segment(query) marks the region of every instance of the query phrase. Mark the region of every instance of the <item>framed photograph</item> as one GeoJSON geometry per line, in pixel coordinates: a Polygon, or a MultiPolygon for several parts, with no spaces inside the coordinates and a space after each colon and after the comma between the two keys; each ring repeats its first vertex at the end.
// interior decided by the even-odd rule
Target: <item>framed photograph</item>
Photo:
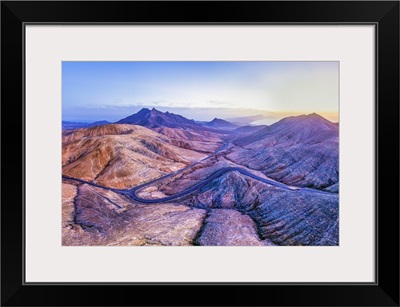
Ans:
{"type": "Polygon", "coordinates": [[[172,305],[263,306],[399,306],[399,1],[331,2],[327,1],[187,2],[113,2],[3,1],[1,5],[2,47],[2,113],[1,304],[5,306],[167,306],[172,305]],[[194,298],[189,303],[181,294],[194,298]]]}

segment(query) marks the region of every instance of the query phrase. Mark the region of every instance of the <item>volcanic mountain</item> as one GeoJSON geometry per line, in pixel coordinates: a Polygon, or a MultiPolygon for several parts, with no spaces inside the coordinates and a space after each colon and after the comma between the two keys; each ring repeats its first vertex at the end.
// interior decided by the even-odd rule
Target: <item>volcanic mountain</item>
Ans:
{"type": "Polygon", "coordinates": [[[226,156],[233,161],[253,169],[261,171],[266,175],[276,180],[293,185],[328,190],[334,192],[338,192],[338,173],[339,169],[338,160],[339,149],[338,142],[338,126],[317,114],[311,114],[285,118],[274,124],[242,138],[238,138],[234,143],[242,148],[226,156]]]}
{"type": "Polygon", "coordinates": [[[194,121],[195,120],[190,120],[180,115],[168,112],[163,112],[159,111],[154,108],[151,110],[147,108],[142,108],[138,113],[134,114],[122,119],[117,122],[119,124],[130,124],[143,126],[149,128],[169,127],[170,128],[187,128],[200,129],[203,127],[194,121]]]}
{"type": "Polygon", "coordinates": [[[162,112],[155,109],[156,108],[151,109],[143,108],[137,113],[120,120],[116,123],[123,124],[139,125],[153,130],[166,136],[175,141],[175,145],[190,149],[207,152],[213,151],[216,149],[215,144],[223,142],[222,138],[227,134],[229,129],[219,129],[216,127],[208,127],[179,115],[168,112],[162,112]]]}
{"type": "Polygon", "coordinates": [[[253,143],[263,144],[269,146],[274,146],[278,143],[283,143],[286,145],[291,145],[302,142],[311,144],[320,142],[321,140],[334,138],[338,139],[338,126],[319,115],[314,113],[308,115],[304,115],[287,117],[257,132],[252,135],[242,139],[237,139],[236,143],[242,145],[253,143]]]}

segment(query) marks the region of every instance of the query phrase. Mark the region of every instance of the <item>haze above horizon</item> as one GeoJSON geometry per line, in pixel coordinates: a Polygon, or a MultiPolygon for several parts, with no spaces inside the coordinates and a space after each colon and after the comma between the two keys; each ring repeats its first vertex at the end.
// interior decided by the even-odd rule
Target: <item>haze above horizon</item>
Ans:
{"type": "Polygon", "coordinates": [[[332,121],[338,121],[339,89],[339,62],[334,62],[62,62],[62,121],[89,121],[106,120],[113,122],[136,112],[143,108],[155,108],[161,111],[179,114],[191,119],[208,121],[216,117],[225,119],[236,117],[263,115],[267,124],[274,122],[286,116],[313,113],[317,113],[332,121]]]}

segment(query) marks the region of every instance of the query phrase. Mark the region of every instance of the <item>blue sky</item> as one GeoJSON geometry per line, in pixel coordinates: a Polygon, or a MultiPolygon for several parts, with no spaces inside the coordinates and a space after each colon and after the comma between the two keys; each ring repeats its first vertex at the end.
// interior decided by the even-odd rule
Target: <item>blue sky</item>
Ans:
{"type": "Polygon", "coordinates": [[[87,121],[107,120],[113,122],[134,113],[145,107],[168,111],[198,120],[211,120],[216,117],[227,118],[261,114],[274,121],[286,116],[316,112],[332,120],[337,121],[339,98],[339,62],[334,62],[62,62],[62,103],[63,121],[87,121]]]}

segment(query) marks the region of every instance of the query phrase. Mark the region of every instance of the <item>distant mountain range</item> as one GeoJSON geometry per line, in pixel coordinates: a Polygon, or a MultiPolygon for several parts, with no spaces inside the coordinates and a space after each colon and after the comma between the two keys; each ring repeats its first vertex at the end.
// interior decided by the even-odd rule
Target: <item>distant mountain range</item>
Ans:
{"type": "MultiPolygon", "coordinates": [[[[144,108],[136,113],[128,116],[115,122],[117,124],[129,124],[138,125],[152,129],[159,128],[174,128],[199,129],[214,132],[218,132],[218,130],[228,131],[243,127],[248,127],[243,129],[243,131],[249,131],[253,129],[249,127],[266,127],[266,125],[255,125],[250,123],[268,118],[263,115],[259,115],[239,117],[231,118],[227,119],[215,118],[209,122],[205,121],[198,121],[191,119],[189,119],[181,115],[168,112],[162,112],[154,108],[150,109],[144,108]]],[[[67,130],[111,124],[111,122],[104,120],[93,122],[92,123],[84,122],[62,121],[62,129],[67,130]]],[[[338,123],[330,123],[337,126],[338,126],[338,123]]],[[[255,130],[259,130],[259,128],[254,128],[255,130]]]]}
{"type": "Polygon", "coordinates": [[[103,125],[110,124],[110,122],[105,120],[101,120],[103,121],[98,121],[90,123],[82,122],[76,122],[66,121],[62,121],[62,130],[68,130],[91,127],[99,126],[103,125]]]}
{"type": "Polygon", "coordinates": [[[211,122],[199,122],[192,119],[188,119],[180,115],[168,112],[162,112],[154,108],[153,109],[143,108],[137,113],[131,115],[116,122],[118,124],[131,124],[143,126],[151,129],[160,128],[180,128],[200,130],[205,130],[214,132],[218,132],[215,130],[231,130],[237,128],[239,126],[218,118],[214,118],[211,122]]]}
{"type": "MultiPolygon", "coordinates": [[[[114,123],[119,124],[129,124],[143,126],[151,129],[160,128],[172,128],[204,130],[215,132],[215,130],[232,130],[241,126],[237,125],[222,119],[216,118],[209,122],[201,122],[186,118],[180,115],[168,112],[162,112],[154,108],[152,109],[144,108],[137,112],[114,123]]],[[[77,129],[79,128],[99,126],[101,125],[110,124],[110,122],[102,120],[104,121],[97,121],[92,123],[64,121],[62,122],[63,130],[77,129]]]]}

